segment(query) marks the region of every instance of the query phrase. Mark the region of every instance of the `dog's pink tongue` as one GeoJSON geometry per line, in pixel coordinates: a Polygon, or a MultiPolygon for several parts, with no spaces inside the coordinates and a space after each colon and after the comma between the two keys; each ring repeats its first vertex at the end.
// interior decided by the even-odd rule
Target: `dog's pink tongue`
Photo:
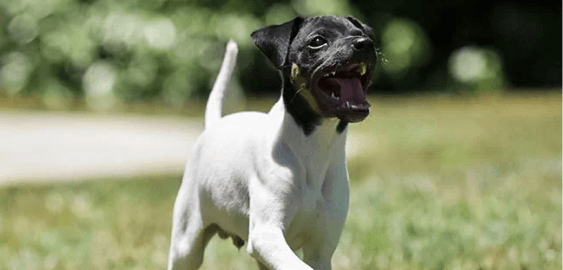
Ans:
{"type": "Polygon", "coordinates": [[[370,106],[366,98],[359,78],[335,78],[337,77],[329,79],[335,82],[340,85],[340,104],[343,105],[348,101],[350,105],[361,106],[370,106]]]}

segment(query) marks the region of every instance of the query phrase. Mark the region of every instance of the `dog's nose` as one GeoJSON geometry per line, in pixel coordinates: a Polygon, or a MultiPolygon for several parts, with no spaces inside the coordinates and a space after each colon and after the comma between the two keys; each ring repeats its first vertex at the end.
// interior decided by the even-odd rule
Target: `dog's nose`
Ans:
{"type": "Polygon", "coordinates": [[[371,47],[373,47],[373,42],[370,38],[364,37],[363,37],[355,40],[352,44],[353,49],[357,51],[362,51],[367,49],[371,47]]]}

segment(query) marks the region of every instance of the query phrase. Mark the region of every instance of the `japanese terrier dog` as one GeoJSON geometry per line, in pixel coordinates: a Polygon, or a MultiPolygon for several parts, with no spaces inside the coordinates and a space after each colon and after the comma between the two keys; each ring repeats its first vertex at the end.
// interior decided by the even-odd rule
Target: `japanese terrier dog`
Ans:
{"type": "Polygon", "coordinates": [[[259,269],[294,270],[331,269],[331,258],[337,246],[347,215],[349,200],[349,182],[345,156],[345,143],[348,124],[364,120],[369,114],[369,105],[366,96],[372,69],[377,59],[371,28],[353,17],[322,16],[307,18],[298,17],[284,24],[269,26],[253,32],[251,36],[257,46],[279,71],[282,77],[281,97],[268,113],[252,112],[241,112],[222,117],[223,96],[234,67],[238,49],[234,42],[229,42],[221,69],[206,106],[204,131],[194,144],[191,161],[187,167],[174,205],[172,235],[168,269],[197,269],[202,264],[205,246],[216,233],[222,238],[231,238],[234,245],[239,248],[247,243],[246,250],[256,259],[259,269]],[[293,252],[302,248],[303,260],[293,252]]]}

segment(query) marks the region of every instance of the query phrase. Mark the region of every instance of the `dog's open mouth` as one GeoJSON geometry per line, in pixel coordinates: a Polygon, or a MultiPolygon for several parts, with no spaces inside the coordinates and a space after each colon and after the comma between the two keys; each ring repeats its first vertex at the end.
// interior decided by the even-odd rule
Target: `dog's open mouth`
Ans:
{"type": "Polygon", "coordinates": [[[353,121],[357,118],[362,118],[357,121],[364,119],[369,112],[370,105],[365,96],[370,79],[371,69],[371,64],[364,62],[352,62],[333,68],[323,70],[323,75],[317,82],[318,89],[328,97],[332,102],[336,103],[338,112],[348,114],[359,114],[353,117],[349,120],[353,121]]]}

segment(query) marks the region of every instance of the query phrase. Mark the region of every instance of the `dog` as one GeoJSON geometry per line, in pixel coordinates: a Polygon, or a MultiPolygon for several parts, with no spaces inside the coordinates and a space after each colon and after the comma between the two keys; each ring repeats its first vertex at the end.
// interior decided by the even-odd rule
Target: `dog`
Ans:
{"type": "Polygon", "coordinates": [[[233,69],[238,50],[234,42],[229,42],[221,69],[206,106],[204,130],[193,146],[191,162],[187,166],[174,206],[168,269],[198,269],[203,261],[204,250],[211,237],[217,234],[222,238],[231,238],[234,245],[239,249],[247,242],[246,251],[257,260],[259,269],[294,270],[331,269],[331,258],[337,246],[347,215],[349,200],[349,183],[345,155],[345,143],[348,124],[364,120],[369,114],[369,105],[366,95],[373,67],[377,60],[372,28],[352,17],[321,16],[306,18],[299,17],[280,25],[267,26],[253,32],[251,36],[257,46],[280,72],[282,79],[281,97],[268,113],[252,112],[241,112],[222,117],[223,96],[233,69]],[[302,248],[303,261],[293,252],[302,248]]]}

